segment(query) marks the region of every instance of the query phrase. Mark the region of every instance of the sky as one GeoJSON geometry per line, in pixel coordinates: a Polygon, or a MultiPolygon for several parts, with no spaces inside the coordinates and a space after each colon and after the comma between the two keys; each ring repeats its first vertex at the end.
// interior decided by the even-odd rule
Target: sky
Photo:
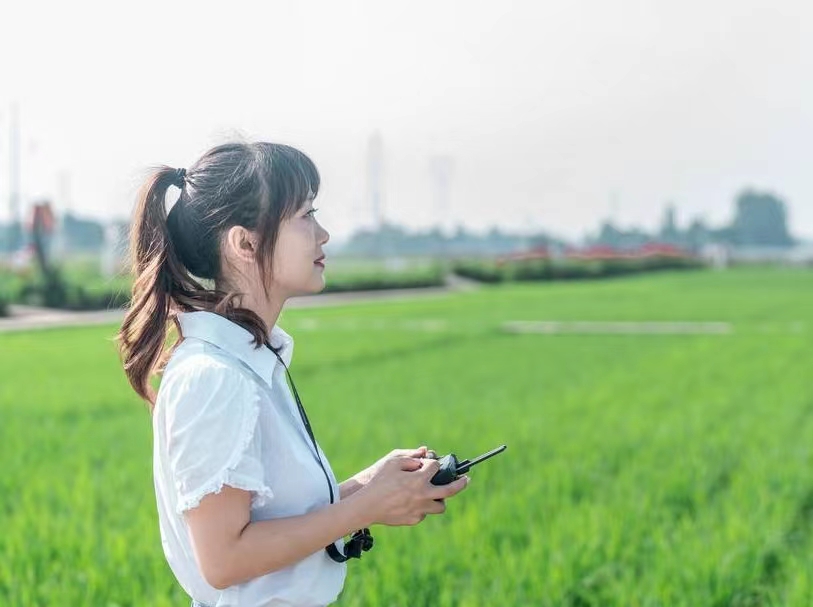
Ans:
{"type": "Polygon", "coordinates": [[[375,221],[368,193],[367,150],[372,133],[379,132],[383,143],[384,218],[418,229],[434,225],[549,232],[570,239],[592,232],[608,217],[623,227],[657,228],[667,204],[677,205],[680,225],[698,216],[714,226],[730,222],[737,193],[747,187],[779,194],[787,203],[793,234],[813,239],[813,3],[801,0],[570,0],[566,2],[390,1],[278,1],[214,3],[138,1],[123,9],[119,3],[8,1],[0,2],[0,221],[8,218],[10,107],[20,108],[23,203],[49,196],[59,209],[97,218],[127,218],[147,169],[156,164],[189,167],[208,147],[234,139],[275,141],[297,146],[314,159],[324,179],[316,203],[321,221],[338,240],[375,221]],[[438,203],[431,158],[451,158],[447,202],[438,203]]]}

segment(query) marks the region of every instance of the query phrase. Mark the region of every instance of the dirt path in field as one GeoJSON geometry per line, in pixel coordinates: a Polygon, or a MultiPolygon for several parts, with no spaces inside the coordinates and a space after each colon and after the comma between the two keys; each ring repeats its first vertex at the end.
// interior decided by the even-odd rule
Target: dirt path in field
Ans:
{"type": "MultiPolygon", "coordinates": [[[[124,314],[123,310],[114,310],[78,312],[28,306],[11,305],[10,310],[10,317],[0,318],[0,333],[77,326],[112,324],[121,322],[124,314]]],[[[427,288],[405,289],[340,293],[329,293],[312,296],[305,296],[292,299],[286,304],[286,308],[304,308],[334,306],[365,302],[387,301],[388,300],[403,301],[441,296],[457,291],[469,290],[476,287],[476,283],[450,275],[446,280],[445,286],[427,288]]]]}

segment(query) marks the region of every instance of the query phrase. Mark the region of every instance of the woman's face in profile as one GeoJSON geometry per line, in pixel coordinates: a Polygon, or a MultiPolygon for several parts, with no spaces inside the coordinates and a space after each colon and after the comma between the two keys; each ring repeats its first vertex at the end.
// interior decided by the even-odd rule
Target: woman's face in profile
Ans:
{"type": "Polygon", "coordinates": [[[325,265],[323,246],[328,242],[330,235],[319,223],[315,216],[316,210],[313,205],[313,199],[309,199],[294,215],[284,220],[280,225],[272,266],[272,275],[271,290],[283,293],[288,297],[317,293],[323,290],[325,285],[324,273],[325,265]]]}

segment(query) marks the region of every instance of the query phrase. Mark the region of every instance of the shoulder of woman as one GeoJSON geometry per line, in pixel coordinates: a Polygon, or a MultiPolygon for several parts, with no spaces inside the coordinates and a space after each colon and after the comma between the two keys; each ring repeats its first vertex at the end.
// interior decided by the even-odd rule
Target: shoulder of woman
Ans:
{"type": "Polygon", "coordinates": [[[189,339],[182,342],[173,353],[164,371],[161,384],[193,379],[208,378],[215,380],[229,378],[251,378],[239,362],[218,348],[207,343],[193,339],[189,339]]]}
{"type": "Polygon", "coordinates": [[[168,410],[191,409],[199,410],[203,408],[216,409],[227,407],[233,408],[241,403],[249,402],[256,399],[256,387],[252,375],[238,362],[213,348],[180,348],[173,355],[162,377],[156,405],[168,410]]]}

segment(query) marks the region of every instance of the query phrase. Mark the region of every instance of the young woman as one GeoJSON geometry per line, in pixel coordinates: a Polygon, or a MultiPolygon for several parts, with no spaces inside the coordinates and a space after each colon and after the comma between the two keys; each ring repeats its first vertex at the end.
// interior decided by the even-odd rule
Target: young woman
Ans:
{"type": "Polygon", "coordinates": [[[163,550],[173,573],[196,605],[254,607],[278,605],[317,606],[335,601],[345,579],[345,560],[370,547],[369,525],[413,525],[446,509],[444,500],[465,489],[467,477],[438,488],[429,482],[439,466],[425,448],[395,450],[345,482],[337,483],[327,459],[318,446],[297,393],[288,383],[294,340],[276,323],[287,298],[323,290],[325,259],[322,248],[330,237],[316,219],[313,201],[319,189],[319,174],[310,159],[292,147],[267,143],[221,145],[207,152],[190,169],[157,168],[140,193],[133,224],[131,250],[135,279],[131,304],[118,336],[124,367],[133,389],[151,406],[154,436],[154,478],[163,550]],[[176,345],[165,351],[170,320],[180,335],[176,345]],[[181,195],[167,213],[164,196],[173,185],[181,195]],[[154,373],[163,373],[157,395],[150,382],[154,373]]]}

